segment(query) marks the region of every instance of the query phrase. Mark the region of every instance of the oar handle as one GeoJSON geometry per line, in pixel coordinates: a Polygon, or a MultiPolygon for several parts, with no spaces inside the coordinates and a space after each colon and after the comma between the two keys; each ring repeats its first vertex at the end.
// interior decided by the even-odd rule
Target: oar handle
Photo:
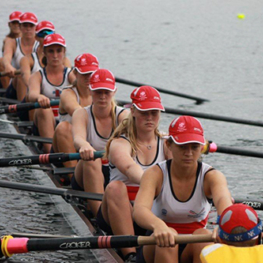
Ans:
{"type": "MultiPolygon", "coordinates": [[[[11,113],[15,113],[19,111],[26,111],[34,109],[39,108],[41,107],[39,103],[37,102],[34,102],[30,103],[24,103],[16,104],[0,107],[0,114],[11,113]]],[[[51,100],[50,102],[50,106],[55,106],[59,105],[59,100],[51,100]]]]}
{"type": "MultiPolygon", "coordinates": [[[[4,77],[9,75],[9,73],[5,72],[0,72],[0,77],[4,77]]],[[[18,75],[22,72],[20,70],[16,70],[14,74],[17,75],[18,75]]]]}
{"type": "MultiPolygon", "coordinates": [[[[81,158],[79,153],[70,153],[69,156],[69,160],[80,160],[81,158]]],[[[95,151],[94,154],[94,159],[101,158],[102,158],[105,152],[106,151],[95,151]]]]}
{"type": "MultiPolygon", "coordinates": [[[[174,237],[176,245],[177,244],[181,244],[194,243],[213,242],[214,242],[214,237],[213,239],[212,234],[208,234],[204,235],[178,235],[174,237]]],[[[154,236],[139,236],[138,239],[138,245],[156,245],[156,242],[154,236]]]]}

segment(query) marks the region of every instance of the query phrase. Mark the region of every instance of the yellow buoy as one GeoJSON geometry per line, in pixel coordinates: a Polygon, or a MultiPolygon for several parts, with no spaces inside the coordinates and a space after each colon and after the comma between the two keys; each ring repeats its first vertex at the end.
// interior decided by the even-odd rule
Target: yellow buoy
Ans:
{"type": "Polygon", "coordinates": [[[245,19],[245,15],[241,13],[240,12],[237,16],[238,19],[245,19]]]}

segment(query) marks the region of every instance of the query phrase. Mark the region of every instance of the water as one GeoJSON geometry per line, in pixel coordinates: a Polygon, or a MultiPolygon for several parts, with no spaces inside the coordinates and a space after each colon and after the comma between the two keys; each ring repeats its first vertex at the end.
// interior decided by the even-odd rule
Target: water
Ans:
{"type": "MultiPolygon", "coordinates": [[[[136,1],[105,0],[97,1],[48,1],[44,2],[19,0],[5,2],[1,1],[0,6],[0,39],[7,33],[6,22],[10,13],[15,10],[30,11],[35,12],[40,20],[50,20],[54,23],[57,32],[65,37],[67,44],[67,55],[73,63],[75,57],[84,52],[89,52],[97,56],[101,67],[109,69],[118,77],[209,99],[211,101],[197,106],[193,101],[172,96],[161,94],[166,107],[220,115],[261,121],[263,117],[262,103],[263,67],[263,38],[261,32],[263,21],[263,2],[258,0],[210,1],[206,0],[194,1],[188,0],[182,1],[136,1]],[[244,13],[246,17],[243,21],[237,18],[237,13],[244,13]]],[[[263,194],[262,189],[262,159],[215,153],[204,157],[204,161],[211,164],[226,175],[232,195],[261,199],[263,194]]],[[[205,129],[206,138],[215,142],[219,145],[263,152],[263,145],[262,128],[250,126],[211,120],[200,119],[205,129]]],[[[118,84],[117,99],[129,100],[128,94],[132,91],[134,87],[118,84]]],[[[163,114],[160,126],[162,130],[166,130],[174,115],[163,114]]],[[[14,152],[7,146],[10,155],[14,152]]]]}

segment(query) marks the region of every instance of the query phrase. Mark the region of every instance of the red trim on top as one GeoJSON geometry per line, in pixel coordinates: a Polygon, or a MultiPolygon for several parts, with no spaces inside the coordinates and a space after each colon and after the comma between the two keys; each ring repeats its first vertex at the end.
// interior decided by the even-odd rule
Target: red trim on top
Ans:
{"type": "Polygon", "coordinates": [[[12,113],[17,112],[17,105],[9,105],[8,109],[9,113],[12,113]]]}
{"type": "Polygon", "coordinates": [[[206,226],[208,219],[208,215],[205,219],[199,222],[185,223],[174,223],[164,222],[168,225],[167,226],[174,228],[179,234],[191,234],[196,230],[200,228],[204,228],[206,226]]]}
{"type": "Polygon", "coordinates": [[[127,186],[127,188],[129,199],[130,201],[134,201],[136,196],[139,189],[139,187],[137,186],[127,186]]]}

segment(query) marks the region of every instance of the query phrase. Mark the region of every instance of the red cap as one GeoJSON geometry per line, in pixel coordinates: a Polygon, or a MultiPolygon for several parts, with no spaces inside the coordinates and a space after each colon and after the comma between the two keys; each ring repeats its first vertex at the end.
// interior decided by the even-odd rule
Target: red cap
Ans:
{"type": "Polygon", "coordinates": [[[220,228],[225,232],[229,234],[231,234],[231,232],[234,228],[239,227],[243,227],[248,231],[253,228],[258,224],[258,216],[255,210],[249,206],[248,206],[244,204],[233,204],[224,210],[220,218],[219,223],[220,228]]]}
{"type": "Polygon", "coordinates": [[[199,143],[204,145],[205,143],[205,139],[203,133],[203,129],[201,123],[195,118],[191,116],[180,116],[172,121],[169,127],[169,136],[173,139],[174,143],[181,145],[181,144],[194,143],[199,143]]]}
{"type": "Polygon", "coordinates": [[[99,67],[99,63],[96,57],[91,54],[87,53],[85,53],[76,57],[74,63],[75,68],[80,74],[84,74],[91,73],[98,69],[99,67]]]}
{"type": "Polygon", "coordinates": [[[115,91],[116,89],[115,82],[115,78],[114,76],[109,70],[105,69],[98,69],[91,75],[90,80],[90,90],[94,91],[95,90],[103,89],[106,90],[115,91]]]}
{"type": "Polygon", "coordinates": [[[20,17],[23,13],[19,11],[15,11],[11,13],[9,17],[9,22],[17,21],[20,22],[20,17]]]}
{"type": "Polygon", "coordinates": [[[56,45],[54,44],[60,45],[64,47],[66,47],[66,43],[64,37],[63,37],[59,34],[54,33],[54,34],[49,35],[45,36],[43,44],[44,48],[45,47],[52,45],[56,45]]]}
{"type": "Polygon", "coordinates": [[[36,27],[36,34],[43,30],[48,30],[55,31],[55,28],[52,22],[44,20],[44,21],[39,22],[36,27]]]}
{"type": "Polygon", "coordinates": [[[141,86],[141,87],[134,89],[130,96],[131,100],[132,98],[132,103],[137,109],[142,111],[153,110],[159,110],[164,111],[164,108],[162,104],[161,103],[161,98],[159,92],[154,88],[150,86],[141,86]]]}
{"type": "Polygon", "coordinates": [[[36,25],[37,25],[38,20],[35,14],[34,13],[26,12],[24,13],[20,16],[20,23],[30,23],[36,25]]]}

